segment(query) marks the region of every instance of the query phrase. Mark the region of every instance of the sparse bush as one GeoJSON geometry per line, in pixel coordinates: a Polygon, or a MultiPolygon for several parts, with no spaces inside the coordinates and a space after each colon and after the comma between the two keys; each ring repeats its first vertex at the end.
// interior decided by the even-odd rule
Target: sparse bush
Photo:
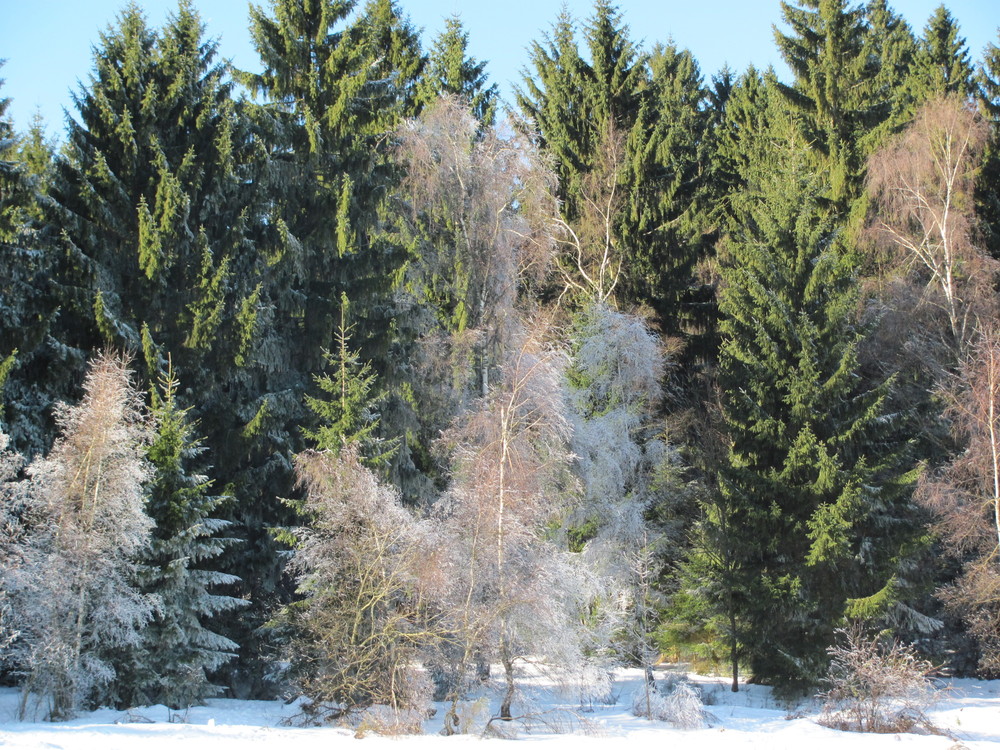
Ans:
{"type": "Polygon", "coordinates": [[[845,643],[827,649],[832,659],[826,680],[831,688],[818,696],[825,702],[819,723],[832,728],[848,731],[880,733],[912,732],[917,731],[937,733],[924,712],[936,699],[938,692],[929,676],[933,666],[918,656],[912,647],[884,637],[867,637],[859,627],[840,631],[845,643]]]}
{"type": "MultiPolygon", "coordinates": [[[[296,467],[304,499],[295,505],[307,523],[281,537],[294,545],[291,567],[303,599],[283,609],[273,625],[288,634],[289,676],[311,701],[302,710],[313,719],[329,721],[349,718],[375,706],[387,706],[401,717],[409,710],[424,711],[433,688],[428,678],[416,668],[421,650],[437,637],[421,598],[418,572],[427,554],[423,528],[400,502],[398,493],[379,482],[376,476],[360,463],[356,446],[347,445],[340,451],[305,451],[296,456],[296,467]]],[[[371,715],[371,731],[381,731],[374,725],[389,727],[388,719],[377,712],[371,715]]]]}
{"type": "Polygon", "coordinates": [[[634,696],[632,710],[633,715],[653,720],[666,722],[678,729],[698,729],[705,726],[705,717],[700,692],[685,678],[677,676],[670,676],[659,684],[648,683],[645,689],[637,691],[634,696]]]}
{"type": "Polygon", "coordinates": [[[382,736],[395,736],[421,734],[423,730],[422,723],[427,711],[413,708],[396,708],[382,704],[367,707],[359,716],[355,730],[355,738],[361,739],[370,734],[374,734],[382,736]]]}

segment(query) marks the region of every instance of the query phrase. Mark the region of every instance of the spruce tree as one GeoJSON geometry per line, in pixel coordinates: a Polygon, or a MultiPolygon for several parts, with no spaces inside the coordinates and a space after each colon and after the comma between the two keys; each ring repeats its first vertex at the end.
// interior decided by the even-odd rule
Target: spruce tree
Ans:
{"type": "MultiPolygon", "coordinates": [[[[698,314],[697,295],[693,286],[694,266],[707,251],[703,205],[706,189],[709,125],[707,97],[698,65],[691,52],[670,45],[656,45],[649,58],[649,80],[643,93],[642,103],[627,136],[625,152],[626,167],[620,179],[628,192],[616,227],[623,247],[627,249],[627,270],[620,296],[625,303],[644,302],[658,313],[663,332],[670,334],[685,332],[694,340],[711,328],[704,315],[698,314]]],[[[689,356],[706,354],[706,341],[692,340],[687,352],[689,356]]]]}
{"type": "Polygon", "coordinates": [[[284,257],[284,284],[291,292],[275,303],[279,320],[293,321],[295,328],[286,334],[298,343],[290,353],[292,369],[300,373],[318,372],[323,366],[323,350],[332,348],[340,294],[345,291],[354,305],[359,338],[367,356],[384,355],[389,342],[390,286],[402,256],[371,232],[379,220],[379,206],[397,177],[388,155],[386,134],[416,109],[416,79],[424,64],[415,32],[394,1],[373,0],[351,21],[356,2],[281,0],[273,3],[273,17],[257,6],[251,6],[251,34],[264,68],[261,74],[240,73],[240,80],[262,99],[253,116],[264,135],[271,155],[268,188],[273,207],[273,241],[284,257]]]}
{"type": "Polygon", "coordinates": [[[990,42],[984,51],[983,59],[979,73],[980,108],[991,126],[991,136],[984,155],[982,170],[977,181],[976,194],[976,213],[980,221],[985,247],[993,257],[1000,257],[1000,46],[990,42]]]}
{"type": "Polygon", "coordinates": [[[635,120],[640,104],[641,91],[646,78],[646,57],[630,37],[630,31],[617,7],[609,0],[596,0],[592,15],[584,27],[584,37],[589,58],[589,79],[584,92],[589,115],[595,124],[595,132],[600,136],[601,130],[609,126],[616,130],[627,130],[635,120]]]}
{"type": "Polygon", "coordinates": [[[720,304],[723,317],[719,372],[724,426],[730,452],[719,478],[719,489],[703,519],[703,540],[715,557],[716,589],[708,594],[715,611],[730,618],[732,644],[747,649],[750,669],[757,680],[788,684],[818,679],[835,631],[847,618],[889,618],[906,588],[899,564],[919,533],[908,495],[913,478],[906,468],[906,444],[896,432],[898,425],[886,412],[887,386],[868,389],[859,378],[854,259],[839,240],[832,215],[822,207],[819,187],[798,153],[789,148],[774,154],[762,177],[751,184],[742,219],[743,231],[733,239],[730,257],[722,269],[725,285],[720,304]]]}
{"type": "MultiPolygon", "coordinates": [[[[151,386],[168,360],[172,361],[185,387],[177,396],[182,407],[192,406],[215,459],[217,478],[237,500],[228,510],[247,546],[225,564],[242,579],[243,595],[256,600],[258,620],[274,596],[282,565],[267,529],[283,520],[284,509],[276,499],[290,489],[293,430],[303,414],[301,395],[308,378],[289,367],[291,339],[275,321],[286,292],[284,272],[290,262],[263,231],[277,222],[261,199],[267,163],[240,102],[234,101],[224,65],[216,61],[217,43],[203,38],[203,26],[190,2],[182,2],[161,31],[150,29],[137,6],[129,5],[95,48],[94,72],[75,97],[77,118],[69,122],[68,142],[53,179],[54,221],[62,225],[66,257],[60,279],[68,291],[60,322],[70,343],[86,349],[102,343],[144,353],[144,388],[151,386]]],[[[252,658],[257,649],[233,618],[228,632],[245,646],[240,657],[252,658]]]]}
{"type": "Polygon", "coordinates": [[[955,93],[971,97],[976,91],[975,73],[965,39],[960,36],[957,21],[942,3],[935,11],[929,20],[918,43],[917,51],[913,61],[911,86],[916,107],[936,96],[955,93]]]}
{"type": "MultiPolygon", "coordinates": [[[[697,63],[689,51],[663,44],[646,54],[633,39],[619,9],[607,0],[598,0],[578,45],[573,20],[563,11],[543,45],[536,42],[531,49],[531,70],[524,71],[524,86],[516,96],[521,110],[538,128],[542,145],[552,155],[558,176],[562,218],[569,236],[565,244],[571,270],[579,258],[611,256],[610,266],[619,270],[613,283],[601,284],[597,297],[613,296],[619,305],[649,305],[656,311],[662,332],[698,338],[710,328],[711,311],[704,315],[705,290],[694,284],[693,269],[708,244],[702,202],[707,185],[708,99],[697,63]]],[[[574,304],[585,306],[590,292],[573,295],[574,304]]],[[[689,348],[692,355],[704,354],[705,341],[689,348]]],[[[581,292],[569,278],[565,287],[581,292]]]]}
{"type": "Polygon", "coordinates": [[[543,43],[533,42],[529,50],[532,68],[523,70],[524,88],[517,91],[517,102],[526,119],[537,128],[543,147],[552,155],[558,180],[558,188],[563,217],[570,223],[579,217],[578,198],[582,180],[592,161],[594,148],[593,127],[584,93],[589,67],[580,54],[576,38],[575,22],[564,8],[543,43]]]}
{"type": "Polygon", "coordinates": [[[350,349],[350,338],[354,328],[346,322],[350,308],[345,294],[341,296],[340,320],[335,337],[336,350],[326,353],[328,372],[313,375],[321,396],[306,395],[306,404],[318,422],[314,428],[304,428],[303,433],[317,451],[329,450],[338,453],[345,445],[351,445],[362,462],[370,468],[384,464],[391,457],[392,447],[379,438],[377,432],[380,420],[377,410],[378,395],[375,391],[377,376],[369,362],[361,363],[358,351],[350,349]]]}
{"type": "Polygon", "coordinates": [[[194,434],[196,425],[177,401],[179,384],[172,370],[168,369],[152,392],[154,433],[146,454],[153,473],[146,489],[146,512],[155,524],[149,545],[139,557],[140,590],[156,602],[153,616],[142,632],[139,647],[123,653],[117,669],[117,701],[125,706],[163,704],[175,709],[186,708],[223,691],[210,680],[213,672],[236,655],[238,644],[215,632],[208,623],[213,616],[242,609],[246,600],[220,594],[217,587],[238,583],[237,577],[218,571],[219,555],[236,540],[218,536],[233,525],[217,516],[227,497],[212,493],[212,480],[196,472],[196,465],[203,465],[206,448],[194,434]]]}
{"type": "Polygon", "coordinates": [[[889,6],[886,0],[871,0],[866,7],[867,31],[865,42],[869,57],[879,62],[873,81],[872,100],[878,104],[878,111],[872,116],[877,124],[867,138],[866,151],[870,152],[903,127],[912,115],[914,103],[911,82],[911,71],[917,52],[917,42],[911,29],[904,19],[889,6]]]}
{"type": "Polygon", "coordinates": [[[485,71],[486,62],[478,62],[473,58],[467,56],[468,35],[457,15],[446,19],[446,27],[435,40],[424,72],[418,84],[418,96],[422,106],[427,106],[443,95],[456,96],[470,107],[475,118],[485,127],[492,125],[495,119],[499,92],[496,84],[489,84],[485,71]]]}
{"type": "Polygon", "coordinates": [[[791,33],[785,34],[775,29],[775,38],[782,55],[796,77],[792,85],[778,84],[790,104],[800,113],[806,141],[817,151],[817,167],[828,171],[832,198],[843,210],[858,195],[863,161],[857,141],[868,125],[875,104],[871,99],[874,70],[864,46],[864,16],[861,8],[849,8],[847,0],[797,0],[796,6],[784,1],[781,5],[784,20],[791,28],[791,33]]]}
{"type": "Polygon", "coordinates": [[[9,100],[3,97],[0,101],[0,276],[4,279],[3,292],[0,296],[0,426],[8,434],[15,449],[30,458],[47,450],[55,436],[53,408],[58,400],[69,398],[75,391],[85,356],[77,349],[65,346],[59,339],[56,323],[62,291],[55,278],[57,255],[53,228],[43,221],[44,194],[49,176],[52,145],[45,139],[42,123],[36,121],[27,135],[19,139],[6,115],[9,100]]]}

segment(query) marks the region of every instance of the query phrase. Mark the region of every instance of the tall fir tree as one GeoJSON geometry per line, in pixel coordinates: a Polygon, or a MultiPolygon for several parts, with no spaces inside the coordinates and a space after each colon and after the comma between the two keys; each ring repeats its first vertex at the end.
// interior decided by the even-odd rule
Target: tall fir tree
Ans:
{"type": "MultiPolygon", "coordinates": [[[[524,86],[516,96],[522,112],[538,126],[542,145],[552,155],[560,182],[561,214],[571,238],[566,244],[570,256],[612,255],[611,265],[619,270],[620,283],[614,284],[614,298],[623,306],[648,305],[656,311],[662,332],[697,337],[705,335],[704,290],[693,285],[693,268],[706,248],[704,213],[699,206],[706,186],[707,131],[710,124],[706,92],[697,63],[689,51],[663,44],[646,54],[633,39],[618,7],[607,0],[598,0],[583,30],[581,44],[577,42],[573,20],[564,10],[544,44],[536,42],[531,49],[531,70],[524,70],[524,86]]],[[[586,305],[586,294],[575,303],[586,305]]],[[[690,352],[702,353],[699,343],[690,352]]]]}
{"type": "MultiPolygon", "coordinates": [[[[63,226],[65,302],[61,319],[69,342],[86,349],[102,343],[144,353],[144,387],[152,384],[169,358],[185,385],[177,400],[193,408],[216,462],[216,476],[236,500],[227,510],[247,544],[227,564],[242,580],[241,595],[254,599],[259,622],[280,581],[281,562],[267,528],[280,522],[286,509],[275,499],[290,489],[293,429],[302,416],[301,385],[307,379],[291,370],[290,339],[273,321],[285,290],[280,272],[289,263],[273,247],[262,228],[274,226],[261,192],[267,162],[240,103],[233,100],[225,65],[216,61],[217,43],[203,38],[203,27],[190,2],[183,1],[160,32],[150,29],[137,5],[129,5],[96,46],[92,79],[74,96],[78,117],[68,122],[68,142],[53,179],[54,221],[63,226]]],[[[251,661],[258,650],[235,617],[230,619],[231,635],[246,646],[240,656],[251,661]]],[[[261,683],[249,677],[249,689],[257,690],[261,683]]]]}
{"type": "Polygon", "coordinates": [[[294,324],[293,368],[300,373],[318,372],[324,366],[322,351],[332,347],[340,293],[346,292],[354,304],[359,333],[366,355],[386,346],[391,308],[386,296],[400,258],[388,247],[371,238],[379,217],[379,206],[396,177],[388,153],[386,133],[415,108],[415,83],[424,63],[416,33],[393,1],[373,0],[355,17],[356,2],[283,0],[273,3],[271,16],[258,6],[251,6],[251,34],[263,67],[262,74],[241,73],[239,77],[263,102],[253,111],[271,151],[269,189],[274,207],[274,240],[285,258],[286,286],[294,292],[278,303],[279,317],[294,324]]]}
{"type": "Polygon", "coordinates": [[[911,86],[915,107],[936,96],[955,93],[965,96],[973,96],[976,92],[976,77],[965,39],[960,36],[958,23],[943,4],[938,6],[928,22],[920,39],[913,63],[911,75],[911,86]]]}
{"type": "Polygon", "coordinates": [[[488,83],[485,61],[479,62],[467,55],[468,35],[457,15],[447,18],[445,28],[434,41],[425,70],[418,84],[418,98],[423,106],[427,106],[443,95],[454,96],[467,103],[476,119],[486,128],[495,122],[499,91],[497,85],[488,83]]]}
{"type": "Polygon", "coordinates": [[[873,121],[881,106],[873,99],[877,67],[865,46],[866,24],[863,8],[850,6],[847,0],[796,0],[795,4],[782,2],[782,16],[791,33],[784,33],[776,27],[774,33],[780,53],[793,72],[794,80],[791,85],[779,83],[779,87],[791,107],[799,114],[805,140],[812,145],[815,156],[815,167],[828,175],[829,197],[841,212],[846,214],[861,191],[862,172],[865,156],[860,140],[877,123],[873,121]]]}
{"type": "Polygon", "coordinates": [[[590,68],[580,55],[577,43],[575,21],[564,8],[555,22],[551,34],[546,35],[543,43],[536,41],[528,48],[533,70],[523,69],[524,88],[517,91],[517,102],[524,115],[537,129],[543,146],[552,156],[558,179],[558,187],[563,216],[571,223],[579,217],[578,197],[583,178],[592,162],[594,148],[593,127],[583,89],[590,68]]]}
{"type": "Polygon", "coordinates": [[[907,467],[906,443],[898,434],[899,423],[886,413],[887,387],[868,389],[858,377],[855,261],[839,240],[832,215],[822,207],[819,187],[796,147],[777,152],[761,178],[750,183],[740,234],[731,242],[730,257],[723,267],[724,289],[721,300],[723,342],[719,367],[723,423],[730,449],[717,490],[704,516],[702,537],[717,577],[708,596],[715,612],[729,618],[731,646],[745,649],[755,679],[791,685],[818,679],[825,666],[825,650],[846,618],[887,619],[900,611],[906,583],[901,564],[920,532],[908,494],[914,477],[907,467]]]}
{"type": "Polygon", "coordinates": [[[985,48],[979,74],[980,108],[991,127],[991,136],[984,154],[982,170],[976,186],[976,210],[987,251],[994,257],[1000,258],[1000,45],[991,43],[985,48]]]}
{"type": "MultiPolygon", "coordinates": [[[[290,430],[280,432],[280,450],[250,453],[248,463],[264,467],[250,476],[268,499],[293,496],[291,454],[302,448],[302,425],[315,429],[317,417],[305,407],[304,393],[317,393],[311,376],[326,369],[324,352],[334,348],[338,303],[343,292],[352,300],[357,344],[365,359],[385,360],[392,337],[392,289],[402,254],[377,232],[381,205],[398,176],[390,158],[387,132],[416,107],[415,83],[424,63],[417,34],[394,0],[372,0],[362,7],[351,0],[275,0],[268,9],[250,6],[251,37],[261,59],[261,73],[238,72],[237,76],[257,100],[250,110],[266,164],[261,183],[269,198],[264,246],[270,248],[267,275],[276,291],[263,305],[275,352],[282,354],[287,387],[266,397],[244,432],[263,448],[285,423],[290,430]],[[296,415],[293,424],[280,418],[286,413],[296,415]]],[[[267,527],[291,523],[287,505],[267,517],[259,512],[246,520],[256,532],[254,544],[239,554],[245,569],[236,571],[245,579],[256,574],[257,560],[271,555],[275,542],[267,527]]],[[[256,639],[269,611],[291,593],[291,586],[276,578],[282,567],[274,566],[268,578],[250,586],[271,592],[243,622],[243,638],[256,639]]],[[[255,689],[262,688],[263,661],[239,664],[240,674],[249,668],[255,689]]]]}
{"type": "Polygon", "coordinates": [[[27,135],[19,139],[6,115],[9,99],[1,98],[0,103],[0,274],[5,280],[0,302],[0,426],[10,436],[14,449],[29,457],[45,452],[55,437],[53,409],[57,402],[74,394],[85,358],[82,352],[61,342],[54,327],[60,303],[60,287],[55,279],[56,243],[53,228],[43,222],[44,195],[49,177],[52,147],[45,137],[43,123],[36,121],[27,135]]]}
{"type": "Polygon", "coordinates": [[[644,302],[657,312],[663,332],[670,334],[686,333],[689,341],[687,357],[708,355],[712,333],[711,310],[707,316],[702,312],[705,291],[694,286],[694,266],[709,250],[705,219],[710,128],[707,97],[698,64],[690,52],[671,45],[657,45],[649,57],[649,78],[638,113],[627,135],[624,174],[620,177],[628,191],[616,228],[624,248],[628,248],[627,267],[620,295],[625,303],[644,302]]]}
{"type": "Polygon", "coordinates": [[[865,41],[868,56],[878,62],[873,82],[872,100],[878,104],[878,109],[874,114],[875,127],[867,136],[865,150],[870,152],[903,127],[911,117],[914,104],[911,82],[912,67],[917,53],[917,42],[910,27],[900,14],[896,13],[885,0],[871,0],[865,7],[867,30],[865,41]]]}

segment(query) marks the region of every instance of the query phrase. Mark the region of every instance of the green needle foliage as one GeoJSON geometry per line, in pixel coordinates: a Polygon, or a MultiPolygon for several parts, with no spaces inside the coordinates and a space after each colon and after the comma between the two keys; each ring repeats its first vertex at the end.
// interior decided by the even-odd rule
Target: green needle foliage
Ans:
{"type": "Polygon", "coordinates": [[[908,495],[915,475],[907,469],[907,444],[898,437],[898,417],[887,414],[888,385],[868,389],[859,378],[857,348],[861,331],[854,325],[856,296],[852,257],[840,243],[830,213],[821,207],[818,187],[796,152],[786,149],[776,154],[768,176],[750,185],[742,224],[745,230],[733,239],[730,257],[723,268],[725,285],[721,301],[723,342],[720,357],[723,429],[729,444],[729,456],[719,476],[719,489],[707,508],[701,530],[704,553],[695,567],[712,576],[712,587],[703,592],[715,613],[727,618],[730,643],[746,650],[755,680],[800,685],[824,673],[827,646],[846,618],[887,618],[906,591],[901,565],[920,533],[908,495]]]}
{"type": "Polygon", "coordinates": [[[181,408],[177,400],[179,384],[171,368],[166,371],[152,394],[155,431],[146,454],[154,474],[146,489],[146,511],[155,525],[149,545],[141,557],[140,578],[142,592],[157,602],[152,617],[141,633],[141,646],[124,654],[117,668],[117,700],[125,706],[163,704],[175,709],[186,708],[223,692],[210,678],[218,668],[235,657],[239,645],[211,629],[209,622],[213,616],[242,609],[247,601],[218,593],[218,587],[238,583],[237,577],[218,570],[220,554],[237,540],[218,536],[233,524],[216,516],[228,497],[212,494],[212,481],[192,468],[203,461],[204,445],[194,435],[195,424],[190,421],[188,409],[181,408]]]}

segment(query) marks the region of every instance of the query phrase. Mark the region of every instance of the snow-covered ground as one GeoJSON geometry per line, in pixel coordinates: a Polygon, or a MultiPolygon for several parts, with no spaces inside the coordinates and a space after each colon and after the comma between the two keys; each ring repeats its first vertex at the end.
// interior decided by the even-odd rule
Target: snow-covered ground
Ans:
{"type": "MultiPolygon", "coordinates": [[[[643,687],[637,670],[619,673],[612,693],[613,705],[596,705],[582,710],[577,700],[537,686],[524,696],[536,718],[517,732],[518,739],[575,749],[582,747],[686,747],[707,750],[742,748],[832,750],[850,746],[851,750],[948,750],[961,748],[991,750],[1000,747],[1000,681],[957,680],[945,682],[941,700],[927,714],[944,735],[866,735],[836,731],[816,724],[817,706],[806,703],[788,707],[773,699],[768,688],[744,685],[739,693],[731,694],[724,679],[693,676],[705,697],[708,727],[685,731],[630,715],[633,694],[643,687]]],[[[423,736],[381,737],[370,734],[363,740],[354,739],[355,732],[346,728],[293,726],[300,707],[293,703],[217,699],[181,713],[158,705],[129,712],[101,709],[64,723],[16,722],[17,690],[0,688],[0,749],[9,750],[30,748],[96,750],[156,750],[186,743],[187,747],[226,750],[268,746],[298,750],[329,750],[332,744],[366,743],[362,747],[381,746],[419,750],[427,746],[457,746],[481,741],[472,735],[440,737],[443,706],[425,723],[423,736]]],[[[469,710],[471,723],[489,717],[484,701],[476,718],[474,708],[469,710]]]]}

